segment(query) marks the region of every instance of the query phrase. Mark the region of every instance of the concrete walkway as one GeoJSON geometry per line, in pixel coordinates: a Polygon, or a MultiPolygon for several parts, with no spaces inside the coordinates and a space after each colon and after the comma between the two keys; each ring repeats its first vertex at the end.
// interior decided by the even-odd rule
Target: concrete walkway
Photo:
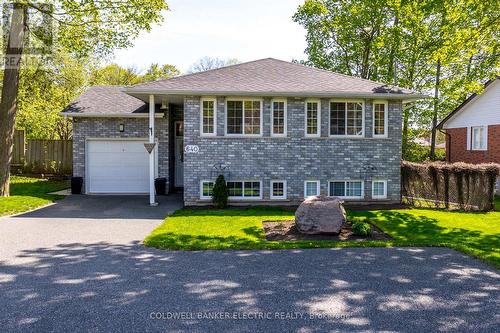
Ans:
{"type": "Polygon", "coordinates": [[[0,221],[0,326],[2,332],[291,332],[498,332],[500,325],[500,272],[484,263],[446,248],[370,248],[269,251],[224,251],[174,252],[145,248],[138,242],[162,220],[161,215],[179,203],[175,200],[164,206],[165,212],[157,214],[129,199],[84,197],[96,211],[90,212],[79,205],[70,197],[52,207],[20,217],[0,221]],[[124,209],[130,209],[133,219],[123,218],[124,209]]]}

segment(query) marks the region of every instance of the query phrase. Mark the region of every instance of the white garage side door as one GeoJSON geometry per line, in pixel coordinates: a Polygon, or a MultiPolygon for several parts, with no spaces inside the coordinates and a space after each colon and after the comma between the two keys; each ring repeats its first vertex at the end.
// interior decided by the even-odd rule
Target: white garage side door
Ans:
{"type": "Polygon", "coordinates": [[[146,141],[125,140],[121,141],[113,140],[92,140],[87,142],[87,161],[88,193],[148,193],[149,189],[149,159],[148,154],[143,144],[146,141]]]}

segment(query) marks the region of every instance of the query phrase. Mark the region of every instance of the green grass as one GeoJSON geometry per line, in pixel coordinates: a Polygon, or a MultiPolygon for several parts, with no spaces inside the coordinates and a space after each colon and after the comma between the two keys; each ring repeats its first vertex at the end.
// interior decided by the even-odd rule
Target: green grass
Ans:
{"type": "Polygon", "coordinates": [[[392,241],[374,241],[352,242],[328,241],[266,241],[262,228],[262,220],[286,220],[293,219],[293,211],[277,208],[254,208],[245,209],[228,209],[224,210],[206,209],[180,209],[169,217],[145,239],[145,244],[152,247],[181,250],[230,249],[285,249],[331,247],[413,246],[446,246],[487,261],[495,266],[500,268],[500,212],[478,213],[451,212],[427,209],[412,209],[357,211],[348,212],[349,216],[361,219],[368,219],[392,237],[392,241]]]}
{"type": "Polygon", "coordinates": [[[0,197],[0,216],[10,215],[27,211],[53,202],[62,198],[64,196],[46,194],[48,193],[64,189],[69,187],[68,181],[56,181],[44,179],[15,176],[12,175],[10,185],[10,197],[0,197]]]}

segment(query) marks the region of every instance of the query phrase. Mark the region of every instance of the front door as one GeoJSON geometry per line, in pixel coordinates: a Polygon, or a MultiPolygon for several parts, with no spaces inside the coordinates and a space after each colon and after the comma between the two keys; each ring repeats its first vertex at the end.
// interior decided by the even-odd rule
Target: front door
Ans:
{"type": "Polygon", "coordinates": [[[176,121],[175,124],[174,136],[175,144],[175,150],[174,148],[175,154],[175,187],[183,187],[183,168],[184,156],[183,133],[183,121],[176,121]]]}

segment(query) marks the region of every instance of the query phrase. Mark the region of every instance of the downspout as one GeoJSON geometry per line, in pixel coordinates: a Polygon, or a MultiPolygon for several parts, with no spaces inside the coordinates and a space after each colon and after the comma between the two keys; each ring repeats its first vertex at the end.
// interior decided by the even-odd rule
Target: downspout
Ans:
{"type": "MultiPolygon", "coordinates": [[[[155,188],[154,183],[155,171],[154,166],[155,168],[155,154],[157,147],[155,146],[149,154],[149,198],[150,206],[156,206],[159,204],[155,200],[155,188]]],[[[153,145],[155,144],[154,136],[155,130],[154,126],[155,106],[155,102],[154,95],[150,94],[149,97],[149,143],[153,145]]]]}
{"type": "Polygon", "coordinates": [[[445,131],[439,128],[438,130],[442,133],[444,134],[447,139],[446,141],[445,139],[446,145],[446,154],[447,162],[450,162],[451,160],[451,135],[445,131]]]}

